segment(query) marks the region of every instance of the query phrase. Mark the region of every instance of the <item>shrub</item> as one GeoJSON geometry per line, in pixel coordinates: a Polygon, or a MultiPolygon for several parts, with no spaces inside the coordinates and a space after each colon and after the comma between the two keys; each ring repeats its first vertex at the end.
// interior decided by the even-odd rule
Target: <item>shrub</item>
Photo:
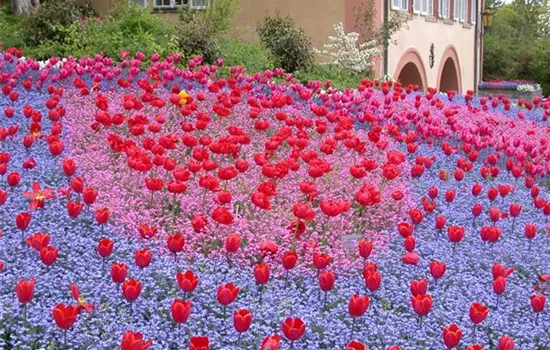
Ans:
{"type": "Polygon", "coordinates": [[[15,16],[11,15],[10,11],[8,6],[0,6],[0,41],[4,48],[11,47],[17,47],[22,48],[25,44],[25,34],[23,28],[28,18],[24,16],[15,16]]]}
{"type": "Polygon", "coordinates": [[[533,72],[535,80],[541,85],[543,92],[544,96],[549,96],[550,94],[550,38],[546,37],[548,38],[538,40],[538,41],[534,47],[532,59],[530,67],[533,72]]]}
{"type": "Polygon", "coordinates": [[[315,81],[315,80],[323,82],[330,80],[333,87],[341,89],[350,88],[356,88],[360,82],[360,76],[342,68],[318,64],[313,64],[309,71],[297,71],[293,74],[296,79],[305,84],[309,81],[315,81]]]}
{"type": "Polygon", "coordinates": [[[216,59],[220,57],[220,53],[219,44],[214,32],[214,29],[209,21],[201,21],[194,18],[187,22],[180,22],[177,27],[177,43],[180,50],[187,58],[196,55],[201,55],[205,62],[212,64],[216,59]]]}
{"type": "Polygon", "coordinates": [[[310,41],[302,28],[298,28],[290,17],[281,18],[278,13],[273,17],[267,16],[257,30],[262,43],[269,51],[277,65],[289,72],[293,72],[297,70],[307,70],[311,67],[313,60],[313,49],[310,41]]]}
{"type": "Polygon", "coordinates": [[[65,40],[67,33],[66,27],[68,27],[79,21],[82,14],[75,0],[51,0],[43,4],[35,14],[29,17],[25,30],[25,37],[29,44],[38,45],[46,41],[53,40],[61,43],[65,40]]]}
{"type": "Polygon", "coordinates": [[[274,64],[269,58],[265,48],[260,45],[246,42],[237,39],[225,38],[220,40],[220,44],[221,54],[224,59],[226,67],[239,66],[246,68],[247,72],[252,73],[274,68],[274,64]]]}

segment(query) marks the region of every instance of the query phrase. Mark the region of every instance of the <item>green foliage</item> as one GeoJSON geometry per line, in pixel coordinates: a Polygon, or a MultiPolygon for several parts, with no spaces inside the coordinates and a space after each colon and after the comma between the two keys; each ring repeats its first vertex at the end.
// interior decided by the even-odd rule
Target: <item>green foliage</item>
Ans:
{"type": "Polygon", "coordinates": [[[269,59],[267,51],[259,44],[250,43],[235,39],[228,38],[220,39],[220,49],[225,63],[225,67],[240,66],[246,68],[246,71],[252,73],[274,68],[273,62],[269,59]]]}
{"type": "Polygon", "coordinates": [[[298,28],[290,17],[283,18],[278,13],[273,17],[267,16],[262,24],[258,26],[257,31],[263,45],[268,49],[276,64],[289,72],[293,72],[299,70],[307,70],[312,66],[313,60],[313,51],[312,44],[302,28],[298,28]]]}
{"type": "Polygon", "coordinates": [[[23,28],[27,20],[27,17],[21,16],[15,16],[11,15],[8,5],[4,6],[0,6],[0,41],[4,47],[15,47],[22,48],[25,44],[25,34],[23,28]]]}
{"type": "Polygon", "coordinates": [[[313,64],[310,70],[305,72],[303,71],[297,71],[292,75],[302,83],[305,84],[309,81],[317,80],[323,82],[329,80],[332,82],[332,86],[340,89],[351,88],[355,88],[359,85],[362,75],[355,74],[345,69],[329,65],[317,64],[313,64]]]}
{"type": "Polygon", "coordinates": [[[206,21],[201,21],[196,19],[196,18],[187,22],[180,22],[177,27],[177,43],[180,50],[187,58],[196,55],[201,55],[205,62],[212,64],[220,56],[220,52],[218,40],[214,33],[214,30],[210,22],[206,21]]]}
{"type": "Polygon", "coordinates": [[[359,6],[353,8],[353,12],[355,24],[354,25],[354,30],[360,34],[364,42],[375,41],[378,47],[383,47],[385,42],[393,44],[397,44],[397,42],[394,38],[394,35],[404,28],[408,28],[408,22],[409,18],[408,14],[400,12],[392,12],[386,22],[385,22],[378,28],[375,23],[376,18],[379,14],[376,10],[374,0],[366,0],[365,2],[361,2],[359,6]]]}
{"type": "Polygon", "coordinates": [[[66,37],[67,32],[65,28],[80,20],[82,14],[75,0],[52,0],[47,2],[40,7],[37,12],[30,16],[25,27],[25,36],[29,44],[38,45],[46,41],[52,41],[62,42],[66,37]]]}
{"type": "Polygon", "coordinates": [[[538,41],[534,48],[533,53],[533,57],[531,62],[530,67],[533,73],[534,78],[541,86],[543,90],[543,94],[546,96],[550,96],[550,36],[538,41]]]}
{"type": "MultiPolygon", "coordinates": [[[[549,30],[549,23],[545,18],[550,12],[547,0],[516,0],[512,3],[505,5],[495,2],[496,9],[492,26],[485,31],[484,38],[484,64],[484,79],[501,79],[508,80],[515,79],[536,80],[542,73],[534,71],[533,67],[534,53],[535,48],[540,46],[540,42],[544,42],[549,30]]],[[[542,69],[549,70],[548,66],[542,69]]]]}
{"type": "Polygon", "coordinates": [[[219,40],[230,29],[234,18],[238,11],[238,0],[216,0],[212,4],[206,11],[196,11],[184,9],[180,14],[179,23],[177,27],[177,43],[181,51],[185,56],[189,57],[200,54],[207,63],[212,63],[221,56],[219,40]]]}

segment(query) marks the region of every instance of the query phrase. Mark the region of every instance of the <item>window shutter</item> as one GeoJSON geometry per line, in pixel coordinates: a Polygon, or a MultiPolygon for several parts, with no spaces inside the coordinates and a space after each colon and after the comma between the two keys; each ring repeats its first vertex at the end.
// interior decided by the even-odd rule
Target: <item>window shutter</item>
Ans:
{"type": "Polygon", "coordinates": [[[147,7],[147,0],[129,0],[129,4],[133,4],[138,6],[147,7]]]}
{"type": "Polygon", "coordinates": [[[190,0],[190,9],[197,10],[203,10],[207,9],[208,5],[208,0],[190,0]]]}

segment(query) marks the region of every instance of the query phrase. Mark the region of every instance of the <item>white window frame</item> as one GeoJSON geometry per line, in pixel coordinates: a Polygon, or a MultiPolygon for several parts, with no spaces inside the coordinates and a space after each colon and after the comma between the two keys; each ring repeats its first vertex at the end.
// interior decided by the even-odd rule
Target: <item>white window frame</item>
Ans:
{"type": "Polygon", "coordinates": [[[438,17],[444,19],[450,19],[450,0],[438,0],[438,17]]]}
{"type": "MultiPolygon", "coordinates": [[[[170,1],[169,5],[164,4],[158,5],[157,2],[163,2],[166,0],[153,0],[154,2],[154,8],[188,8],[191,10],[206,10],[209,6],[211,1],[207,0],[205,5],[198,5],[197,3],[202,0],[180,0],[181,4],[176,5],[176,0],[170,0],[170,1]]],[[[143,0],[146,1],[148,0],[143,0]]]]}
{"type": "Polygon", "coordinates": [[[470,22],[471,24],[475,24],[477,19],[477,15],[476,0],[470,0],[471,6],[470,22]]]}
{"type": "Polygon", "coordinates": [[[408,0],[392,0],[392,10],[409,12],[408,11],[408,0]]]}
{"type": "Polygon", "coordinates": [[[422,14],[422,4],[424,0],[413,0],[413,13],[416,14],[422,14]]]}
{"type": "Polygon", "coordinates": [[[143,6],[142,4],[138,4],[135,0],[128,0],[128,4],[130,5],[134,4],[132,5],[147,7],[147,0],[142,0],[143,2],[143,6]]]}
{"type": "Polygon", "coordinates": [[[455,0],[454,3],[454,14],[453,12],[454,21],[463,23],[466,19],[467,8],[467,4],[466,0],[455,0]]]}

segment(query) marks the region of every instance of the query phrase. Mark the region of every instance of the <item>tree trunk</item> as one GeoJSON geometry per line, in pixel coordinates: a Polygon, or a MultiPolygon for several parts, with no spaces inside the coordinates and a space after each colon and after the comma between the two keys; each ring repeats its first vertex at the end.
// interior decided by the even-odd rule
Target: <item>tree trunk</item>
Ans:
{"type": "Polygon", "coordinates": [[[39,0],[11,0],[11,6],[13,14],[18,15],[29,15],[29,14],[34,12],[38,9],[39,5],[39,0]]]}

